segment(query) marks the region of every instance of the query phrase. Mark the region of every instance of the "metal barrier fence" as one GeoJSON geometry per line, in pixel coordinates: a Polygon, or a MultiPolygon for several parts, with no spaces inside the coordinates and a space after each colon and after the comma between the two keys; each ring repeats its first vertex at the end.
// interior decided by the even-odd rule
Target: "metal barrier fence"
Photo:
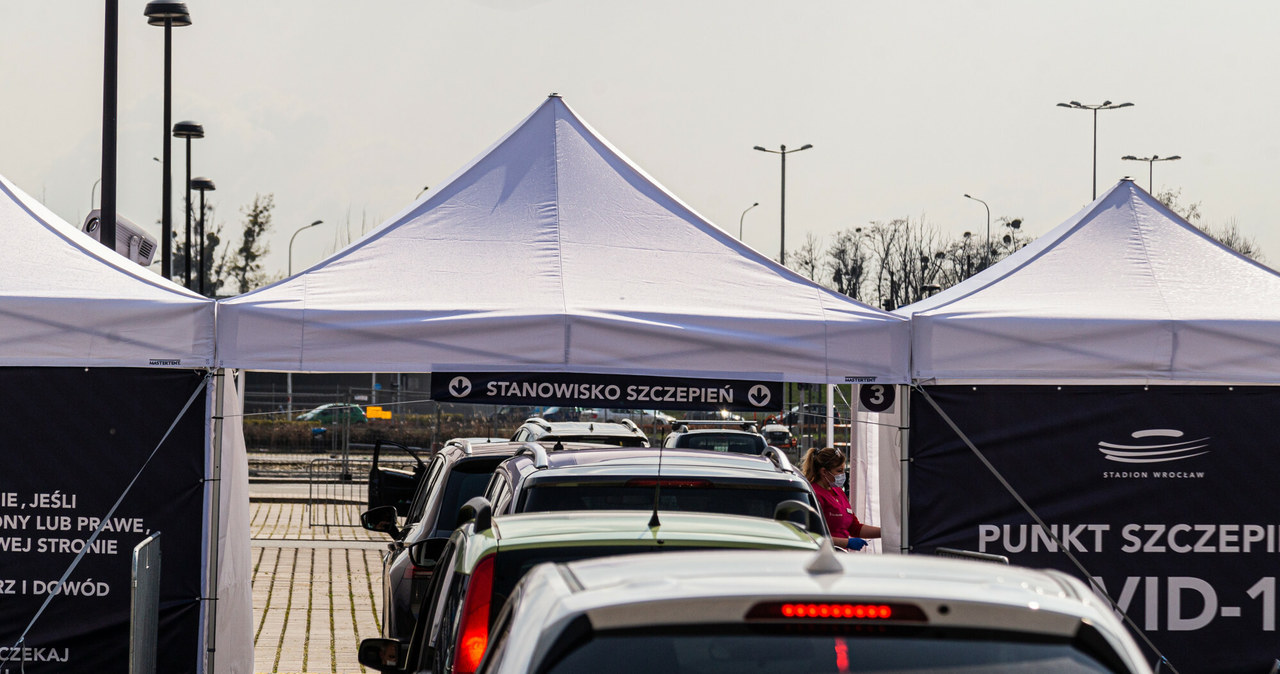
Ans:
{"type": "MultiPolygon", "coordinates": [[[[333,458],[313,459],[308,466],[308,484],[307,523],[309,527],[361,527],[360,514],[367,508],[368,494],[368,476],[373,462],[369,459],[333,458]]],[[[409,461],[391,461],[381,460],[378,466],[383,469],[400,469],[412,471],[416,463],[409,461]]]]}

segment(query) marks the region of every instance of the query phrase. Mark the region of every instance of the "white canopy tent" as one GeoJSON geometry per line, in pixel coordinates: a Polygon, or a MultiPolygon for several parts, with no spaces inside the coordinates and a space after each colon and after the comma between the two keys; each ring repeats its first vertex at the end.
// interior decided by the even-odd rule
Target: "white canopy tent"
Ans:
{"type": "MultiPolygon", "coordinates": [[[[214,302],[168,281],[108,249],[63,220],[0,175],[0,286],[0,368],[175,368],[204,371],[214,364],[214,302]]],[[[232,390],[224,396],[207,395],[195,404],[205,420],[205,438],[213,437],[217,448],[205,447],[205,474],[216,476],[219,466],[226,466],[219,493],[218,480],[206,482],[204,515],[206,529],[218,528],[216,536],[206,531],[204,564],[213,564],[216,539],[217,587],[202,589],[218,597],[215,627],[212,612],[201,610],[202,631],[219,635],[217,671],[250,671],[252,664],[252,614],[249,565],[247,467],[242,437],[235,433],[219,439],[210,418],[216,399],[224,402],[222,415],[232,414],[239,397],[232,390]]],[[[125,412],[117,412],[124,433],[131,423],[125,412]]],[[[60,410],[35,423],[58,423],[60,410]]],[[[90,456],[94,448],[86,448],[86,467],[103,456],[90,456]]]]}
{"type": "Polygon", "coordinates": [[[826,289],[769,260],[696,214],[595,134],[559,97],[552,96],[524,121],[443,186],[346,249],[291,278],[218,304],[218,362],[223,366],[256,370],[323,372],[523,371],[731,377],[835,384],[851,381],[906,382],[909,322],[826,289]]]}
{"type": "Polygon", "coordinates": [[[167,281],[106,248],[62,219],[0,176],[0,228],[4,233],[4,245],[0,247],[0,366],[47,366],[146,367],[158,365],[200,368],[213,365],[214,302],[167,281]]]}
{"type": "Polygon", "coordinates": [[[1066,222],[1014,254],[961,284],[895,312],[912,319],[912,380],[940,384],[957,383],[1280,383],[1280,274],[1221,245],[1176,215],[1131,181],[1124,180],[1066,222]]]}

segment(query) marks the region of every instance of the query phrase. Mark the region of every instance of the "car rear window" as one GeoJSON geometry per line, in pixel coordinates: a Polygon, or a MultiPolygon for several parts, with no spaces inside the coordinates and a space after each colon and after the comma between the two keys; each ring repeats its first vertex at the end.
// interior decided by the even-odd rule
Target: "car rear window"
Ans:
{"type": "Polygon", "coordinates": [[[549,651],[550,660],[535,671],[547,674],[574,674],[607,671],[617,673],[644,672],[717,674],[764,673],[920,672],[947,673],[1040,671],[1066,674],[1114,671],[1066,639],[1053,639],[1010,632],[964,633],[958,629],[945,632],[927,628],[897,628],[886,626],[849,625],[812,632],[799,625],[752,628],[739,625],[604,631],[585,635],[568,632],[563,640],[549,651]]]}
{"type": "Polygon", "coordinates": [[[792,436],[787,432],[773,431],[764,433],[771,444],[781,445],[789,442],[792,436]]]}
{"type": "Polygon", "coordinates": [[[476,496],[481,496],[498,464],[506,457],[496,457],[492,459],[477,459],[457,462],[449,473],[434,524],[434,529],[431,537],[440,537],[447,538],[456,527],[457,512],[466,501],[476,496]]]}
{"type": "MultiPolygon", "coordinates": [[[[663,486],[659,491],[659,510],[730,514],[772,518],[777,504],[787,500],[796,500],[815,506],[808,492],[797,488],[774,488],[755,486],[748,487],[713,485],[709,486],[663,486]]],[[[642,486],[613,483],[596,484],[541,482],[526,489],[519,512],[533,512],[579,510],[651,510],[654,506],[655,487],[650,484],[642,486]]]]}
{"type": "Polygon", "coordinates": [[[756,455],[763,453],[766,445],[761,437],[733,434],[700,434],[687,434],[681,437],[675,446],[683,448],[756,455]]]}

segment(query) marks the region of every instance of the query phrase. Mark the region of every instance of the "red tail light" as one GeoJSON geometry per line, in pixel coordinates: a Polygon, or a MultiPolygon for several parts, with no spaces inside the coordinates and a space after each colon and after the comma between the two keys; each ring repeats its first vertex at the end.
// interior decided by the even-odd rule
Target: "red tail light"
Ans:
{"type": "Polygon", "coordinates": [[[490,608],[494,570],[494,556],[490,555],[479,562],[472,574],[467,588],[467,592],[463,607],[461,624],[455,650],[453,671],[457,674],[471,674],[476,671],[487,646],[490,608]]]}
{"type": "Polygon", "coordinates": [[[701,479],[655,478],[638,478],[627,481],[626,486],[631,487],[652,487],[656,486],[678,488],[705,488],[713,486],[709,480],[701,479]]]}
{"type": "Polygon", "coordinates": [[[873,621],[887,620],[917,622],[928,622],[924,612],[917,606],[909,604],[854,603],[806,602],[767,602],[755,605],[747,614],[747,619],[756,620],[783,620],[796,619],[809,620],[840,620],[873,621]]]}

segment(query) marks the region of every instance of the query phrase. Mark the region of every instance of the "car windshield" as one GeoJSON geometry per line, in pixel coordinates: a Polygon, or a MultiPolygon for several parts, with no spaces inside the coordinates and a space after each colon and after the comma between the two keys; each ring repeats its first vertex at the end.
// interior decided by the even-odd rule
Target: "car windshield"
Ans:
{"type": "Polygon", "coordinates": [[[765,433],[770,443],[782,445],[789,442],[791,439],[790,433],[783,431],[769,431],[765,433]]]}
{"type": "Polygon", "coordinates": [[[925,628],[898,629],[884,626],[851,625],[825,629],[794,625],[755,628],[740,625],[719,627],[711,626],[603,631],[591,635],[565,634],[578,643],[563,643],[549,652],[554,661],[537,670],[549,674],[573,674],[602,671],[719,674],[760,673],[927,672],[931,674],[951,672],[1051,672],[1058,674],[1109,672],[1109,668],[1090,655],[1077,649],[1069,640],[1010,633],[965,633],[925,628]]]}
{"type": "Polygon", "coordinates": [[[471,498],[482,495],[496,467],[504,457],[496,457],[492,459],[463,461],[455,465],[448,478],[434,524],[434,530],[430,537],[435,538],[447,538],[457,525],[457,514],[462,505],[471,498]]]}
{"type": "Polygon", "coordinates": [[[682,436],[676,443],[676,447],[693,449],[756,455],[761,454],[765,448],[765,444],[762,438],[754,435],[737,434],[691,433],[682,436]]]}
{"type": "MultiPolygon", "coordinates": [[[[816,507],[807,491],[788,485],[781,488],[731,485],[704,485],[702,480],[696,482],[701,486],[679,486],[672,482],[658,489],[659,510],[731,514],[757,517],[772,518],[778,504],[787,500],[797,500],[816,507]]],[[[640,484],[597,484],[541,482],[526,490],[520,512],[583,510],[651,510],[654,506],[655,488],[651,481],[644,481],[640,484]]]]}

